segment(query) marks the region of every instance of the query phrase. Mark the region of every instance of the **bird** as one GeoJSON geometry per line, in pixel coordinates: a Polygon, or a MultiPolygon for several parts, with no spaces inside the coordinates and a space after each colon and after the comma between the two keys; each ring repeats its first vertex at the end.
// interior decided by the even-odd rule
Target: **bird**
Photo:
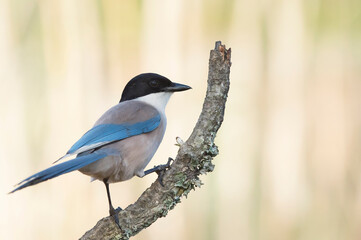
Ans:
{"type": "Polygon", "coordinates": [[[92,181],[97,180],[101,181],[105,184],[109,207],[109,215],[113,217],[116,224],[120,229],[118,214],[122,209],[113,207],[110,194],[109,184],[128,180],[135,176],[141,177],[157,171],[161,185],[163,185],[161,177],[165,170],[169,168],[172,159],[170,157],[167,164],[160,165],[146,171],[144,170],[154,155],[162,140],[166,130],[167,120],[165,113],[165,109],[168,102],[173,93],[191,89],[191,86],[173,82],[164,76],[154,73],[143,73],[132,78],[125,86],[120,99],[119,103],[109,109],[97,120],[92,128],[88,131],[76,142],[71,147],[64,156],[53,163],[75,155],[75,158],[55,165],[30,176],[19,183],[15,187],[10,193],[14,192],[76,170],[86,175],[90,176],[92,181]]]}

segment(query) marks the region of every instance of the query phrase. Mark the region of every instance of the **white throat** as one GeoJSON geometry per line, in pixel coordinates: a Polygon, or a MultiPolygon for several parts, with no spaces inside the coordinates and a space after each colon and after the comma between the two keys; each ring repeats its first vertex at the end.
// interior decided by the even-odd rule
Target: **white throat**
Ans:
{"type": "Polygon", "coordinates": [[[165,108],[173,92],[158,92],[160,93],[155,93],[149,94],[145,96],[139,97],[133,100],[141,101],[150,105],[154,107],[160,112],[164,114],[165,110],[165,108]]]}

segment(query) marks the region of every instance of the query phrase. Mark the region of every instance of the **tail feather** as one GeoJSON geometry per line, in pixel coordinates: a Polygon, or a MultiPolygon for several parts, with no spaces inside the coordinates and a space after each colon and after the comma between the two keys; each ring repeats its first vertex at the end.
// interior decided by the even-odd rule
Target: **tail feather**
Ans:
{"type": "Polygon", "coordinates": [[[77,170],[98,160],[103,158],[107,155],[105,154],[92,153],[87,155],[80,156],[72,160],[67,161],[56,165],[46,169],[31,176],[25,179],[15,186],[19,186],[9,193],[14,193],[14,192],[29,186],[31,186],[67,173],[77,170]]]}

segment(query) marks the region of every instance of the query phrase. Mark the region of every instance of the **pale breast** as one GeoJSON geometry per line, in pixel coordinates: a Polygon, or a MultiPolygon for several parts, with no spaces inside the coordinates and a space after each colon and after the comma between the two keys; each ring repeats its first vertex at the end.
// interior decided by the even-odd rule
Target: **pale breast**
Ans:
{"type": "Polygon", "coordinates": [[[119,142],[114,143],[113,146],[109,145],[110,149],[111,148],[121,149],[120,152],[121,163],[119,167],[109,179],[110,182],[124,181],[129,179],[136,175],[140,176],[144,176],[144,170],[154,155],[160,144],[163,138],[165,132],[166,124],[166,119],[162,118],[161,122],[157,129],[151,132],[131,137],[119,142]]]}

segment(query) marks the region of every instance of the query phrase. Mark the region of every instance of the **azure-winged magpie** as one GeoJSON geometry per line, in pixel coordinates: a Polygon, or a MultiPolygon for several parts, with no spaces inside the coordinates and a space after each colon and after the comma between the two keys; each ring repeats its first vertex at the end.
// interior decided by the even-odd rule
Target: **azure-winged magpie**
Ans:
{"type": "Polygon", "coordinates": [[[114,217],[115,222],[119,227],[119,221],[117,213],[121,208],[115,209],[112,205],[109,190],[109,183],[113,183],[127,180],[136,175],[142,177],[149,173],[161,170],[170,165],[162,165],[146,171],[143,171],[155,153],[161,142],[165,132],[167,120],[165,114],[165,108],[169,99],[174,92],[189,90],[191,87],[181,84],[175,83],[160,75],[153,73],[144,73],[135,77],[128,82],[124,89],[119,103],[108,110],[97,120],[93,127],[78,140],[60,160],[65,157],[76,155],[74,159],[63,162],[35,174],[23,180],[11,193],[24,188],[53,178],[72,171],[78,170],[84,174],[89,175],[94,180],[98,180],[103,181],[106,187],[109,205],[109,214],[114,217]]]}

